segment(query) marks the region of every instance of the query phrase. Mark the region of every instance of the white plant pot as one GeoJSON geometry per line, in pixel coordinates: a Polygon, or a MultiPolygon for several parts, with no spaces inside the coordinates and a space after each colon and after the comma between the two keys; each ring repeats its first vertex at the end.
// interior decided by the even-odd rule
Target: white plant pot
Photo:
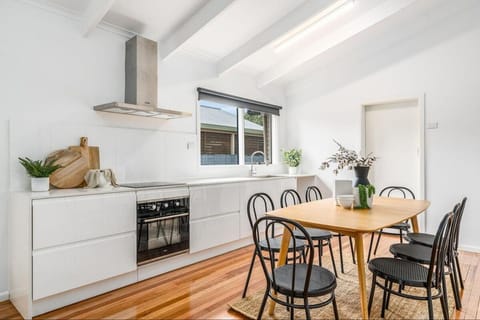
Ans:
{"type": "Polygon", "coordinates": [[[288,175],[294,175],[298,173],[298,167],[289,167],[288,173],[290,174],[288,175]]]}
{"type": "Polygon", "coordinates": [[[40,178],[32,177],[31,180],[31,188],[32,192],[40,192],[49,191],[49,187],[50,185],[49,181],[49,177],[44,178],[40,178]]]}

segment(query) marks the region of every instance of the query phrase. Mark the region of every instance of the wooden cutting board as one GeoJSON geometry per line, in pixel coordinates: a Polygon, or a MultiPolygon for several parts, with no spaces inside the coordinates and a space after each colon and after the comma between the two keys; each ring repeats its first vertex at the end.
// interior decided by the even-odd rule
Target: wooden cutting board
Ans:
{"type": "Polygon", "coordinates": [[[90,169],[100,169],[100,165],[99,148],[98,146],[88,146],[88,137],[81,137],[80,140],[80,146],[71,146],[70,145],[69,150],[76,151],[80,153],[85,157],[88,159],[88,165],[90,169]]]}
{"type": "Polygon", "coordinates": [[[84,157],[81,153],[71,150],[60,150],[48,155],[47,160],[55,160],[56,164],[63,166],[56,170],[50,177],[50,184],[58,188],[75,188],[81,186],[84,182],[84,176],[89,169],[88,164],[88,158],[84,157]]]}
{"type": "Polygon", "coordinates": [[[99,152],[99,148],[95,146],[90,148],[88,145],[88,137],[80,137],[80,146],[71,146],[67,149],[56,151],[49,155],[46,159],[53,160],[62,167],[53,173],[50,178],[50,184],[58,188],[76,188],[84,185],[84,178],[89,169],[100,169],[99,152]]]}

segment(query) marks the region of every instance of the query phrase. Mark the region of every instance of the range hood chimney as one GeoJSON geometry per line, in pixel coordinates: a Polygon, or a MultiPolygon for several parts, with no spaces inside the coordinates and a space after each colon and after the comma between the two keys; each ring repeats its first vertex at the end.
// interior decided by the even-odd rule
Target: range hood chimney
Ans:
{"type": "Polygon", "coordinates": [[[158,59],[156,42],[139,36],[136,36],[126,42],[125,75],[125,102],[115,102],[94,106],[94,110],[98,111],[122,114],[148,117],[164,119],[170,119],[191,116],[191,113],[182,112],[174,110],[166,109],[157,107],[157,93],[158,89],[157,82],[157,63],[158,59]]]}

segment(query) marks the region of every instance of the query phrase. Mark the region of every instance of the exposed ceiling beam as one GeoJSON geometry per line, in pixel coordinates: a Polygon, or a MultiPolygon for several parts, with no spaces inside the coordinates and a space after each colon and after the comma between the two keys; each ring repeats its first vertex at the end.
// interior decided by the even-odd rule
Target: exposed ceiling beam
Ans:
{"type": "Polygon", "coordinates": [[[309,0],[295,9],[263,31],[220,60],[216,65],[217,73],[219,76],[227,72],[253,54],[274,41],[283,36],[288,32],[297,27],[323,10],[335,1],[333,0],[309,0]]]}
{"type": "Polygon", "coordinates": [[[113,5],[116,0],[91,0],[83,16],[82,21],[82,36],[87,37],[97,26],[102,20],[107,13],[113,5]]]}
{"type": "Polygon", "coordinates": [[[160,44],[159,49],[160,55],[162,59],[165,59],[177,50],[182,45],[229,6],[234,0],[209,0],[203,7],[190,17],[172,34],[160,44]]]}
{"type": "Polygon", "coordinates": [[[355,19],[320,39],[312,43],[310,47],[295,51],[286,59],[266,70],[257,77],[257,86],[262,87],[278,79],[323,53],[363,31],[391,16],[415,2],[417,0],[387,0],[355,19]]]}

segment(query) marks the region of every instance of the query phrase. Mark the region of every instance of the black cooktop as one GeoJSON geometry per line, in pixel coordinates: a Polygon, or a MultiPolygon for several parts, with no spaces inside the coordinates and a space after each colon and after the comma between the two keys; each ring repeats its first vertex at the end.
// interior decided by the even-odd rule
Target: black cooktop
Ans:
{"type": "Polygon", "coordinates": [[[131,183],[119,184],[119,186],[124,187],[139,189],[140,188],[147,188],[164,187],[168,187],[185,186],[185,183],[164,182],[158,181],[152,181],[154,182],[149,182],[131,183]]]}

